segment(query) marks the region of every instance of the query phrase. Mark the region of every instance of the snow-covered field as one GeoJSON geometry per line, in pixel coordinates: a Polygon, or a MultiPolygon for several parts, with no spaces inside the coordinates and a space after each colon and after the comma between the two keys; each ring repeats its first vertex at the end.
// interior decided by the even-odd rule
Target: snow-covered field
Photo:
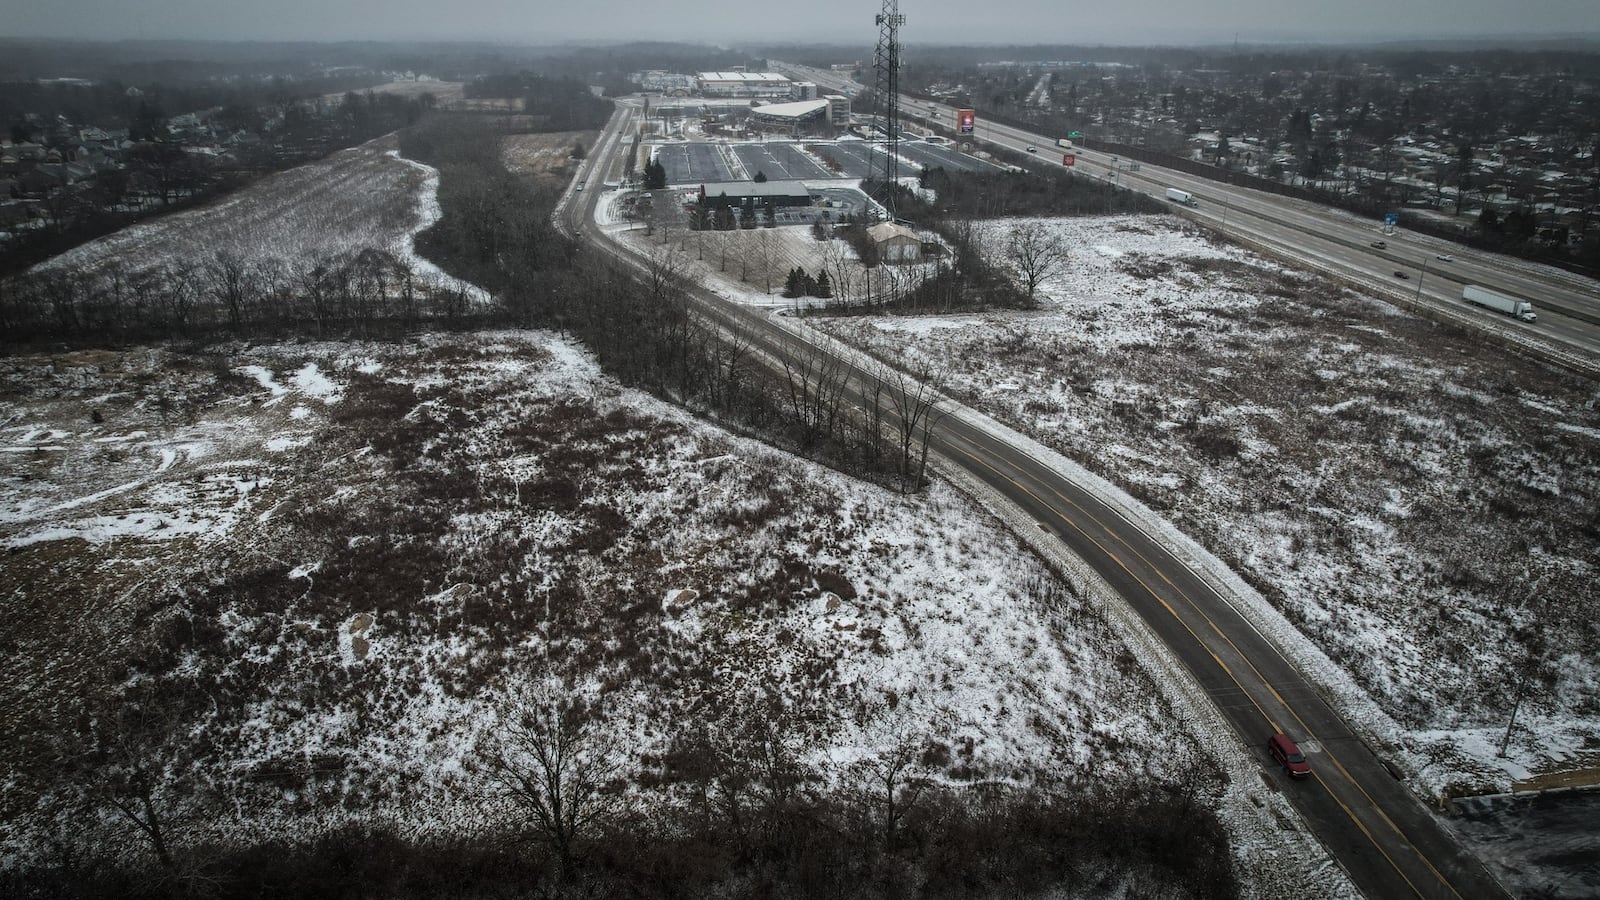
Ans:
{"type": "MultiPolygon", "coordinates": [[[[1119,484],[1194,537],[1241,575],[1266,618],[1287,623],[1283,639],[1363,727],[1399,749],[1417,783],[1431,792],[1502,788],[1538,772],[1589,764],[1600,730],[1600,600],[1595,591],[1600,489],[1600,413],[1593,384],[1504,353],[1482,341],[1211,240],[1172,219],[1035,220],[1027,225],[1052,229],[1074,249],[1068,266],[1043,286],[1041,310],[938,317],[820,320],[822,328],[888,357],[946,372],[953,393],[1119,484]],[[1520,684],[1525,695],[1507,760],[1495,756],[1520,684]]],[[[988,235],[998,248],[1009,222],[994,222],[988,235]]]]}
{"type": "Polygon", "coordinates": [[[480,291],[453,279],[414,251],[413,236],[437,220],[440,213],[436,197],[438,174],[432,167],[399,156],[394,134],[269,177],[207,205],[138,224],[86,244],[41,264],[36,270],[111,274],[131,282],[150,275],[169,281],[194,278],[186,270],[218,260],[232,260],[251,266],[265,263],[280,271],[293,271],[376,249],[406,263],[421,280],[462,289],[478,300],[485,299],[480,291]]]}
{"type": "MultiPolygon", "coordinates": [[[[1143,778],[1152,747],[1173,773],[1215,771],[1106,620],[1029,557],[1000,525],[947,487],[904,498],[723,432],[653,398],[615,386],[576,345],[542,333],[509,333],[382,344],[227,346],[199,356],[152,350],[12,359],[3,393],[0,530],[13,580],[4,611],[31,652],[5,655],[7,731],[75,714],[89,683],[128,653],[169,694],[209,698],[183,737],[199,795],[231,798],[195,835],[305,833],[352,816],[424,832],[489,824],[467,773],[474,750],[529,683],[555,683],[599,709],[608,740],[637,774],[651,770],[686,733],[705,732],[731,741],[761,720],[823,785],[847,785],[873,760],[906,742],[937,748],[927,774],[948,783],[1143,778]],[[53,590],[72,602],[39,604],[53,590]]],[[[9,854],[43,833],[25,814],[6,829],[9,854]]],[[[24,797],[8,779],[7,809],[22,810],[24,797]]],[[[1282,814],[1281,799],[1257,788],[1258,801],[1282,814]]]]}

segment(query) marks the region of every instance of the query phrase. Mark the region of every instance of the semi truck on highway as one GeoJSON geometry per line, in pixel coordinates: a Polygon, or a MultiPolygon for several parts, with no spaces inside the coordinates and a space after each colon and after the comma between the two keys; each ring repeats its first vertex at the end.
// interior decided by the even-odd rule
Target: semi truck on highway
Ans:
{"type": "Polygon", "coordinates": [[[1070,151],[1074,150],[1074,144],[1072,140],[1064,138],[1058,140],[1058,147],[1070,151]]]}
{"type": "Polygon", "coordinates": [[[1170,201],[1190,206],[1197,206],[1197,202],[1191,193],[1175,188],[1168,188],[1166,191],[1166,198],[1170,201]]]}
{"type": "Polygon", "coordinates": [[[1534,322],[1538,317],[1530,302],[1485,288],[1473,285],[1466,285],[1463,289],[1463,299],[1470,303],[1516,317],[1525,322],[1534,322]]]}

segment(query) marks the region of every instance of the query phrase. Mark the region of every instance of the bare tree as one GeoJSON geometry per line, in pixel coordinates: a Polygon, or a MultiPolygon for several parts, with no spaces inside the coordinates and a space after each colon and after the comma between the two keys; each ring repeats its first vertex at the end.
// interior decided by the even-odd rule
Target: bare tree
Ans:
{"type": "Polygon", "coordinates": [[[1048,231],[1046,226],[1038,222],[1013,224],[1007,235],[1005,252],[1007,258],[1016,268],[1023,282],[1027,299],[1030,303],[1035,301],[1038,286],[1046,279],[1061,271],[1068,259],[1066,243],[1058,236],[1048,231]]]}
{"type": "Polygon", "coordinates": [[[865,759],[855,764],[853,774],[862,782],[861,795],[879,817],[879,834],[885,850],[892,850],[900,823],[913,811],[929,784],[925,767],[920,763],[924,746],[922,742],[902,736],[877,756],[865,759]]]}
{"type": "Polygon", "coordinates": [[[152,683],[131,690],[128,695],[92,704],[85,712],[85,727],[71,744],[59,746],[55,753],[59,770],[67,775],[72,800],[87,811],[110,809],[135,840],[145,843],[160,865],[160,879],[190,890],[208,883],[201,861],[181,853],[181,841],[195,823],[211,818],[210,795],[197,773],[188,709],[197,698],[181,692],[169,693],[152,683]]]}
{"type": "Polygon", "coordinates": [[[854,283],[853,277],[856,267],[853,255],[842,241],[831,238],[822,246],[822,270],[829,275],[833,296],[833,304],[848,306],[854,283]]]}
{"type": "Polygon", "coordinates": [[[883,385],[896,426],[899,452],[899,469],[902,492],[908,493],[919,490],[925,478],[927,459],[933,433],[946,413],[938,404],[944,375],[926,367],[910,373],[884,366],[877,371],[876,379],[883,385]]]}
{"type": "Polygon", "coordinates": [[[228,250],[220,250],[211,255],[205,265],[211,293],[224,309],[230,329],[237,333],[242,329],[244,311],[248,301],[252,280],[249,265],[240,255],[228,250]]]}
{"type": "Polygon", "coordinates": [[[623,769],[599,734],[593,709],[579,700],[537,693],[515,698],[503,714],[501,729],[479,747],[476,763],[485,780],[488,795],[510,804],[556,853],[562,877],[570,875],[579,842],[622,810],[622,800],[616,790],[623,769]]]}
{"type": "Polygon", "coordinates": [[[663,245],[650,251],[647,266],[647,284],[650,296],[656,299],[666,297],[671,290],[681,287],[684,278],[682,261],[663,245]]]}
{"type": "Polygon", "coordinates": [[[790,342],[782,360],[784,369],[787,403],[799,429],[802,449],[811,450],[823,435],[834,437],[846,386],[843,363],[835,356],[819,346],[803,340],[790,342]]]}

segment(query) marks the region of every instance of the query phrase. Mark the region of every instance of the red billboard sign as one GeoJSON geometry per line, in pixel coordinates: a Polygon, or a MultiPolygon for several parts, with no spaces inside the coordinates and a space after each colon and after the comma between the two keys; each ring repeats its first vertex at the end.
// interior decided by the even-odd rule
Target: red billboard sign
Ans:
{"type": "Polygon", "coordinates": [[[957,112],[957,131],[961,134],[973,134],[975,129],[975,109],[959,109],[957,112]]]}
{"type": "Polygon", "coordinates": [[[1065,166],[1075,166],[1075,154],[1067,153],[1062,156],[1062,164],[1065,166]]]}

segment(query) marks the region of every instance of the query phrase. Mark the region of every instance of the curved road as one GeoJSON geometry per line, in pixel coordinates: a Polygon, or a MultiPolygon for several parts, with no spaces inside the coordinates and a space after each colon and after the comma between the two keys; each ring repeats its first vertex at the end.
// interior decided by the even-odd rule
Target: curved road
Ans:
{"type": "MultiPolygon", "coordinates": [[[[1489,898],[1507,896],[1482,865],[1456,844],[1434,817],[1390,772],[1267,638],[1256,631],[1223,595],[1166,549],[1158,538],[1004,437],[1006,430],[985,426],[981,417],[967,413],[945,417],[931,447],[937,465],[960,467],[1011,503],[1096,570],[1130,605],[1193,674],[1238,735],[1241,751],[1255,755],[1263,778],[1284,792],[1358,888],[1369,897],[1489,898]],[[1300,740],[1314,767],[1311,779],[1291,783],[1264,753],[1265,738],[1281,729],[1300,740]]],[[[787,359],[806,338],[798,327],[763,310],[735,305],[697,286],[690,289],[698,313],[723,328],[743,334],[771,359],[787,359]]],[[[630,265],[642,266],[648,263],[592,225],[600,190],[571,194],[557,214],[564,228],[630,265]]],[[[591,166],[610,166],[635,114],[631,107],[621,104],[591,157],[591,166]]],[[[846,353],[841,360],[851,379],[852,400],[866,406],[866,387],[879,377],[846,353]]],[[[815,344],[833,352],[831,342],[815,344]]]]}

